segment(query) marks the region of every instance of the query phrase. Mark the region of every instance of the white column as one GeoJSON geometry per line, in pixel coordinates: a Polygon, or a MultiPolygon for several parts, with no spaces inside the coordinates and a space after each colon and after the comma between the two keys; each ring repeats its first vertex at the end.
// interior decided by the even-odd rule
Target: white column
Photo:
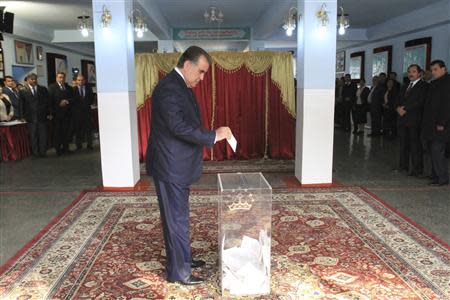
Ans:
{"type": "Polygon", "coordinates": [[[126,0],[109,1],[105,0],[93,0],[93,22],[95,41],[95,55],[96,61],[100,143],[103,186],[108,187],[133,187],[140,178],[138,147],[137,120],[135,93],[134,40],[132,27],[129,22],[128,15],[132,8],[132,1],[126,0]],[[109,10],[113,19],[107,28],[102,28],[101,17],[103,5],[109,10]]]}
{"type": "Polygon", "coordinates": [[[298,57],[297,62],[297,94],[298,98],[297,113],[295,175],[303,185],[326,185],[332,183],[333,148],[334,124],[334,96],[336,53],[336,35],[337,1],[333,0],[324,1],[310,0],[298,1],[298,8],[300,19],[297,34],[298,57]],[[329,23],[324,29],[321,25],[316,14],[325,2],[329,23]]]}

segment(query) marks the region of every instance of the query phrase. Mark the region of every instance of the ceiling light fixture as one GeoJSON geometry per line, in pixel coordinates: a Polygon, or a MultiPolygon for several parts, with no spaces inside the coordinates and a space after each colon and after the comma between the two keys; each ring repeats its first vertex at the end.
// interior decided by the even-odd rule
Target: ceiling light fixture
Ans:
{"type": "Polygon", "coordinates": [[[92,31],[91,25],[90,22],[90,17],[84,12],[83,11],[83,15],[76,17],[78,18],[78,22],[77,29],[82,33],[80,34],[84,37],[88,37],[89,36],[89,32],[92,31]]]}
{"type": "Polygon", "coordinates": [[[110,12],[107,8],[106,5],[103,5],[101,19],[101,23],[103,28],[108,28],[108,27],[112,20],[112,16],[110,12]]]}
{"type": "Polygon", "coordinates": [[[214,6],[210,6],[212,7],[209,7],[209,13],[208,10],[205,10],[204,15],[203,14],[206,23],[211,23],[216,22],[220,24],[221,23],[224,21],[224,15],[222,11],[218,9],[214,6]]]}
{"type": "Polygon", "coordinates": [[[338,15],[338,26],[339,28],[338,32],[340,35],[344,35],[346,33],[346,29],[350,26],[350,22],[348,16],[348,14],[345,14],[344,11],[343,7],[341,5],[340,9],[342,14],[338,15]]]}
{"type": "Polygon", "coordinates": [[[148,31],[148,28],[144,18],[142,15],[141,11],[138,9],[134,9],[130,12],[129,19],[130,23],[132,24],[137,37],[142,38],[144,34],[144,33],[148,31]]]}
{"type": "Polygon", "coordinates": [[[295,7],[291,7],[289,10],[288,14],[285,19],[284,24],[282,28],[286,31],[286,35],[288,36],[292,36],[293,32],[296,28],[297,20],[297,10],[295,7]]]}
{"type": "Polygon", "coordinates": [[[324,9],[326,9],[326,5],[327,4],[323,3],[320,10],[316,13],[316,17],[317,17],[319,21],[321,26],[323,27],[327,27],[328,23],[329,23],[329,19],[327,11],[324,9]]]}

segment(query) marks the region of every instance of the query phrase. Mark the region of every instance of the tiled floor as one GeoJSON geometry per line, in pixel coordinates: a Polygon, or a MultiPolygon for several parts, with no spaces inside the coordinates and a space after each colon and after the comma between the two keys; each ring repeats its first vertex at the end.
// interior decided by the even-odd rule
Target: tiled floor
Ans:
{"type": "MultiPolygon", "coordinates": [[[[94,151],[84,151],[68,156],[58,157],[50,153],[48,158],[34,160],[30,158],[20,162],[0,163],[0,265],[17,252],[55,216],[72,202],[82,190],[95,188],[101,185],[100,155],[97,147],[94,151]]],[[[387,141],[382,138],[371,139],[364,136],[358,137],[336,130],[334,152],[334,180],[341,184],[363,186],[411,219],[424,227],[442,240],[450,244],[450,187],[435,188],[427,186],[426,180],[413,178],[392,171],[397,161],[398,145],[396,141],[387,141]]],[[[268,173],[264,175],[274,188],[286,186],[286,178],[292,179],[293,174],[268,173]]],[[[216,188],[216,176],[208,173],[193,188],[216,188]]],[[[144,176],[141,185],[145,187],[152,184],[151,178],[144,176]]]]}

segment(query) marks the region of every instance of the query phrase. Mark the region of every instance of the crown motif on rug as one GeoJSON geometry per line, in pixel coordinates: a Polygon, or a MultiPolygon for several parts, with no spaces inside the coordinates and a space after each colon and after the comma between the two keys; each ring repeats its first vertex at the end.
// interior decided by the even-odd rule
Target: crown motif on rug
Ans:
{"type": "Polygon", "coordinates": [[[251,194],[245,197],[245,196],[241,194],[237,194],[236,197],[238,201],[237,202],[235,201],[231,203],[228,207],[230,211],[241,210],[249,210],[252,208],[252,204],[255,200],[253,195],[251,194]],[[243,200],[243,198],[248,198],[248,200],[243,200]]]}

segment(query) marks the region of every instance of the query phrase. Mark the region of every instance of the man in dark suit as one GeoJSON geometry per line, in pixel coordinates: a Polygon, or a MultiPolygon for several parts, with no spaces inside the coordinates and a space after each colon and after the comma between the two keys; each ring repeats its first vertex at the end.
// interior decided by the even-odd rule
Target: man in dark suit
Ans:
{"type": "Polygon", "coordinates": [[[3,88],[3,93],[7,95],[9,98],[14,109],[14,119],[22,119],[23,117],[23,105],[20,100],[19,93],[16,89],[16,83],[13,77],[11,76],[5,76],[5,82],[4,80],[5,86],[5,88],[3,88]]]}
{"type": "Polygon", "coordinates": [[[373,83],[368,97],[368,101],[370,106],[371,126],[371,133],[367,136],[371,137],[380,136],[382,127],[382,120],[384,97],[386,90],[384,79],[379,79],[381,78],[375,75],[373,79],[373,83]]]}
{"type": "Polygon", "coordinates": [[[75,131],[77,150],[81,150],[83,141],[86,137],[87,147],[89,149],[93,149],[92,142],[91,108],[91,106],[94,101],[94,95],[91,87],[86,84],[85,79],[83,75],[79,74],[76,79],[76,85],[74,88],[74,96],[72,106],[73,127],[75,131]]]}
{"type": "Polygon", "coordinates": [[[59,156],[65,153],[70,153],[69,147],[69,143],[72,137],[71,120],[71,104],[73,101],[73,89],[65,81],[65,73],[59,72],[56,76],[56,82],[50,85],[48,89],[54,114],[54,131],[55,129],[54,146],[58,156],[59,156]]]}
{"type": "Polygon", "coordinates": [[[398,132],[400,139],[400,158],[399,165],[400,171],[409,171],[410,161],[411,160],[412,167],[409,174],[411,176],[421,176],[423,172],[423,153],[421,139],[421,129],[424,104],[428,87],[428,84],[421,79],[422,70],[419,65],[414,64],[408,67],[408,76],[410,83],[402,87],[398,100],[396,110],[398,114],[398,132]]]}
{"type": "Polygon", "coordinates": [[[34,157],[45,157],[47,150],[47,120],[51,119],[51,113],[49,96],[46,88],[37,84],[37,76],[33,72],[32,74],[27,75],[27,84],[19,92],[20,101],[23,101],[23,116],[28,123],[28,128],[31,142],[32,150],[34,157]]]}
{"type": "Polygon", "coordinates": [[[207,52],[197,46],[191,46],[181,56],[175,69],[159,82],[152,95],[152,128],[147,151],[146,163],[148,174],[153,176],[158,199],[163,227],[167,261],[166,266],[166,273],[168,282],[177,282],[187,285],[200,284],[205,280],[191,275],[191,268],[202,267],[206,262],[197,260],[192,260],[190,248],[189,225],[189,199],[190,185],[199,179],[202,174],[203,154],[203,146],[212,147],[216,141],[232,138],[231,130],[227,127],[221,127],[214,132],[203,127],[199,108],[192,89],[203,79],[211,64],[211,59],[207,52]]]}
{"type": "Polygon", "coordinates": [[[352,81],[351,76],[350,74],[346,74],[344,78],[344,84],[342,92],[343,106],[344,112],[343,121],[344,130],[346,131],[350,131],[351,127],[351,110],[353,105],[356,101],[356,95],[357,87],[356,83],[352,81]]]}
{"type": "Polygon", "coordinates": [[[450,77],[444,62],[440,60],[436,60],[431,63],[431,69],[434,80],[431,82],[426,100],[423,119],[423,129],[422,136],[430,151],[432,164],[432,180],[430,185],[441,186],[449,184],[449,175],[448,171],[449,166],[450,122],[450,77]]]}

